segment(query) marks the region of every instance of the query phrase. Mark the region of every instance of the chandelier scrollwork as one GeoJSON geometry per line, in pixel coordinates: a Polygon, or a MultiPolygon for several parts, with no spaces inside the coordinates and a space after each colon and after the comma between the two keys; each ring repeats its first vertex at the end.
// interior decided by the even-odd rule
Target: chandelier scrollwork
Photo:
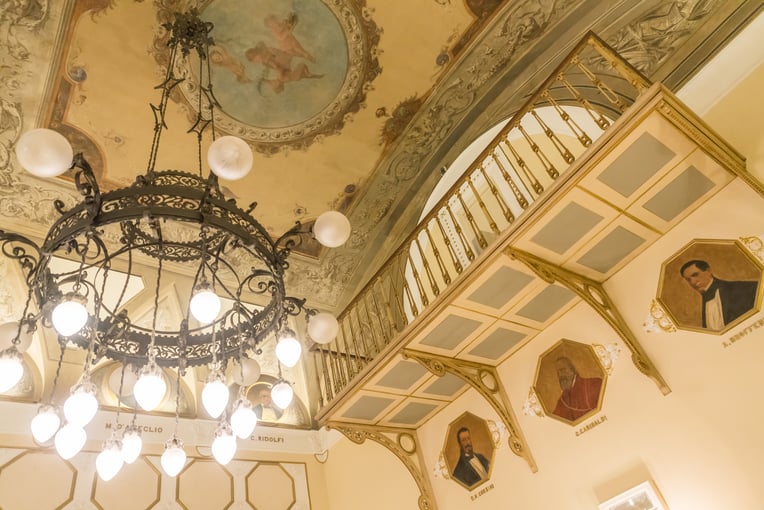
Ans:
{"type": "MultiPolygon", "coordinates": [[[[33,430],[47,429],[35,437],[42,443],[56,434],[56,446],[66,459],[80,450],[71,446],[85,424],[71,418],[77,405],[95,405],[89,371],[98,359],[106,357],[130,367],[138,378],[133,392],[139,405],[148,411],[160,402],[156,395],[167,390],[160,367],[177,369],[178,379],[188,367],[210,365],[210,375],[202,397],[210,416],[224,415],[215,440],[225,444],[212,450],[222,452],[220,458],[230,460],[231,431],[224,409],[239,417],[230,423],[253,423],[243,394],[230,406],[227,390],[219,391],[226,362],[236,359],[242,368],[247,358],[261,353],[266,338],[277,337],[276,355],[286,367],[296,364],[301,348],[288,324],[289,318],[304,313],[310,320],[327,321],[327,326],[312,329],[336,333],[336,318],[305,307],[307,300],[287,295],[284,281],[291,250],[297,237],[310,234],[327,247],[341,246],[350,234],[348,219],[333,210],[318,217],[311,231],[299,223],[275,240],[253,215],[256,203],[243,210],[220,189],[219,176],[228,180],[244,177],[252,166],[252,151],[242,140],[230,136],[216,137],[213,112],[219,106],[211,86],[209,54],[212,25],[193,10],[162,26],[169,31],[169,59],[158,105],[150,104],[154,117],[154,134],[146,171],[127,187],[102,192],[92,167],[80,153],[75,155],[63,136],[46,129],[29,130],[17,143],[16,153],[21,165],[34,175],[51,178],[70,169],[80,201],[68,209],[60,199],[53,204],[60,216],[51,226],[41,245],[18,234],[0,230],[0,247],[4,256],[18,261],[30,290],[12,347],[0,352],[0,371],[12,374],[20,359],[20,339],[23,327],[54,327],[62,348],[72,344],[88,351],[83,373],[65,407],[67,423],[55,433],[61,423],[55,404],[41,405],[33,430]],[[199,66],[198,116],[188,132],[195,134],[199,173],[175,169],[155,169],[162,133],[167,129],[166,112],[172,90],[187,77],[177,75],[176,59],[195,59],[199,66]],[[181,321],[168,327],[157,324],[161,287],[175,277],[168,265],[184,269],[193,288],[181,321]],[[153,270],[155,279],[151,327],[136,322],[128,288],[138,275],[149,281],[153,270]],[[203,177],[202,139],[211,133],[213,141],[206,156],[211,172],[203,177]]],[[[114,476],[115,449],[122,448],[121,437],[113,437],[104,447],[104,478],[114,476]]],[[[168,442],[165,454],[179,460],[183,445],[176,432],[168,442]]],[[[291,400],[291,385],[282,379],[274,388],[282,403],[291,400]]],[[[16,383],[0,380],[0,391],[6,391],[16,383]]],[[[312,338],[315,342],[329,342],[333,337],[312,338]]]]}

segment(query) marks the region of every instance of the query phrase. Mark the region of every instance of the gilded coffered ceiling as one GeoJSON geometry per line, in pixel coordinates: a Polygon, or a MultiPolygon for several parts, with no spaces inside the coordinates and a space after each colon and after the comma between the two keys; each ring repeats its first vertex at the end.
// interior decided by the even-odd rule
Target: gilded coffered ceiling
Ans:
{"type": "MultiPolygon", "coordinates": [[[[43,125],[62,131],[93,164],[103,181],[113,186],[128,184],[146,168],[154,120],[149,103],[156,102],[166,56],[162,25],[174,12],[197,6],[205,20],[213,22],[215,45],[211,60],[215,94],[221,106],[215,120],[218,134],[229,133],[244,137],[256,152],[253,171],[243,181],[223,184],[242,207],[257,201],[256,216],[273,235],[281,234],[296,221],[310,222],[327,208],[347,212],[353,225],[353,236],[344,248],[325,253],[309,243],[297,248],[306,256],[294,260],[290,293],[306,296],[315,306],[337,308],[348,300],[410,231],[441,172],[479,134],[515,111],[528,93],[587,30],[594,30],[651,78],[679,85],[749,19],[757,3],[714,0],[600,2],[589,0],[425,0],[410,2],[383,0],[68,0],[27,0],[0,4],[0,209],[8,224],[40,236],[54,215],[52,201],[62,195],[74,196],[67,182],[49,183],[24,176],[11,154],[19,133],[43,125]]],[[[198,65],[192,58],[182,65],[187,79],[176,89],[168,115],[170,130],[163,142],[157,166],[193,170],[199,166],[193,136],[186,133],[192,116],[198,65]]]]}

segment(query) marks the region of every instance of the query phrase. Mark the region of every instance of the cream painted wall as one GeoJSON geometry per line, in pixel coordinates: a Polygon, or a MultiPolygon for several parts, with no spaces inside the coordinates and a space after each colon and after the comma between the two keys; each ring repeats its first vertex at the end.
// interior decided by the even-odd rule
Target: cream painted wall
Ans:
{"type": "MultiPolygon", "coordinates": [[[[653,479],[672,510],[764,509],[764,488],[760,482],[764,439],[759,431],[764,414],[760,407],[760,367],[764,354],[764,335],[759,329],[725,350],[720,343],[762,317],[762,312],[722,336],[688,332],[646,334],[641,328],[657,289],[660,263],[693,238],[734,239],[741,236],[764,232],[764,201],[740,181],[735,181],[686,221],[611,279],[606,287],[673,391],[664,397],[653,382],[635,370],[625,346],[607,384],[603,409],[595,418],[607,417],[605,422],[577,437],[575,432],[593,418],[574,428],[551,419],[519,414],[517,418],[540,470],[535,474],[503,444],[497,453],[491,478],[496,488],[471,502],[470,493],[451,480],[433,479],[439,510],[508,508],[586,510],[644,480],[653,479]]],[[[538,357],[562,337],[586,343],[608,344],[618,340],[611,328],[585,304],[581,304],[529,343],[500,367],[500,374],[518,414],[533,382],[538,357]]],[[[418,431],[430,470],[436,463],[448,424],[466,410],[493,421],[499,417],[472,389],[418,431]]]]}
{"type": "MultiPolygon", "coordinates": [[[[657,290],[661,262],[694,238],[733,239],[743,236],[764,234],[764,200],[737,179],[607,282],[606,288],[673,391],[664,397],[654,383],[636,370],[625,346],[608,382],[602,411],[595,418],[607,417],[602,424],[576,437],[576,429],[549,418],[521,415],[522,405],[533,382],[538,356],[562,337],[583,342],[608,344],[619,340],[611,328],[587,306],[582,303],[498,368],[539,471],[533,474],[525,462],[510,452],[504,440],[496,454],[492,474],[493,489],[473,500],[470,493],[453,481],[431,476],[439,510],[516,508],[526,510],[558,508],[568,510],[593,510],[605,500],[649,478],[658,486],[671,510],[761,510],[764,506],[764,489],[761,479],[764,438],[760,431],[764,415],[761,405],[761,363],[764,358],[764,330],[758,329],[726,349],[721,342],[763,317],[761,312],[722,336],[685,332],[648,334],[641,329],[657,290]]],[[[356,446],[344,440],[332,449],[326,473],[332,510],[359,508],[416,508],[417,490],[402,464],[386,464],[395,457],[376,446],[356,446]]],[[[761,179],[764,175],[764,103],[759,95],[764,88],[764,64],[747,71],[719,101],[704,110],[704,119],[747,158],[749,170],[761,179]]],[[[448,425],[466,410],[497,422],[496,412],[472,389],[418,430],[429,476],[435,468],[448,425]]]]}
{"type": "MultiPolygon", "coordinates": [[[[324,473],[329,504],[327,508],[332,510],[357,509],[371,510],[416,509],[419,492],[413,479],[406,468],[390,451],[379,445],[368,440],[364,444],[358,445],[342,437],[330,450],[328,459],[324,466],[324,473]]],[[[320,510],[317,506],[312,510],[320,510]]]]}

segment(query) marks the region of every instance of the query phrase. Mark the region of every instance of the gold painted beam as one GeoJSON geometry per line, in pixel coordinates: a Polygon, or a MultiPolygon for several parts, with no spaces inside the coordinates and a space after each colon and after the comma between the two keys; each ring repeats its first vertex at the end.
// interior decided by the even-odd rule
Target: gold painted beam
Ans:
{"type": "Polygon", "coordinates": [[[638,370],[653,380],[664,395],[670,394],[671,389],[656,368],[630,328],[625,321],[612,300],[605,290],[602,284],[591,279],[555,265],[532,254],[510,247],[504,251],[511,257],[523,263],[536,273],[540,278],[549,283],[558,282],[574,292],[593,308],[618,334],[630,350],[632,354],[631,359],[638,370]]]}
{"type": "Polygon", "coordinates": [[[377,443],[391,451],[406,467],[416,483],[420,491],[420,496],[418,500],[419,510],[437,510],[433,489],[429,479],[425,474],[424,468],[425,464],[422,455],[419,441],[414,430],[398,428],[356,424],[343,422],[330,422],[325,425],[330,429],[334,429],[340,432],[353,442],[357,444],[362,444],[368,439],[377,443]]]}
{"type": "Polygon", "coordinates": [[[441,356],[409,349],[404,349],[402,355],[406,358],[415,360],[434,374],[441,377],[447,373],[454,375],[468,383],[485,398],[499,415],[509,432],[508,444],[513,453],[525,459],[533,472],[537,472],[537,467],[519,427],[508,397],[497,371],[495,367],[475,362],[441,356]]]}

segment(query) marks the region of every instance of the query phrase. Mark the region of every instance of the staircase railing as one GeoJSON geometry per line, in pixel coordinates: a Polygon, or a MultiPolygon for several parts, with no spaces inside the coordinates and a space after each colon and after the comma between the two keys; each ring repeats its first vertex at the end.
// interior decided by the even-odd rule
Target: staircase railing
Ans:
{"type": "Polygon", "coordinates": [[[415,229],[339,316],[340,331],[331,344],[314,346],[313,357],[320,409],[334,400],[397,336],[411,322],[457,279],[494,238],[511,227],[530,205],[549,189],[555,181],[650,85],[649,81],[598,37],[590,32],[514,115],[450,189],[422,219],[415,229]]]}

